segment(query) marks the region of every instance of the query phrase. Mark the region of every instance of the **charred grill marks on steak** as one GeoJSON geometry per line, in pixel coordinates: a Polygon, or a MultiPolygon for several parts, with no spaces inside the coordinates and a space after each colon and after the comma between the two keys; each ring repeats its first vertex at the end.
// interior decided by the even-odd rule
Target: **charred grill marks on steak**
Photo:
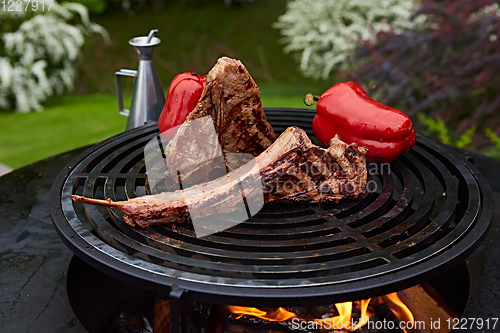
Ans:
{"type": "MultiPolygon", "coordinates": [[[[193,208],[207,216],[228,213],[234,208],[242,184],[253,184],[261,182],[265,202],[282,201],[288,202],[293,201],[336,202],[347,196],[355,197],[364,191],[367,175],[365,156],[367,149],[353,144],[348,145],[336,136],[330,141],[330,145],[326,150],[313,145],[302,128],[289,127],[277,140],[254,160],[216,180],[193,186],[184,190],[163,193],[153,196],[149,195],[120,202],[93,199],[72,195],[72,200],[115,208],[125,213],[124,221],[131,225],[137,224],[143,227],[153,224],[173,222],[188,218],[188,207],[193,208]]],[[[245,193],[248,198],[254,193],[245,193]]]]}
{"type": "Polygon", "coordinates": [[[295,147],[261,171],[265,184],[276,184],[276,190],[265,193],[265,201],[285,201],[289,200],[322,202],[329,201],[337,201],[346,196],[356,196],[360,194],[366,185],[366,162],[364,158],[366,148],[355,145],[348,145],[336,137],[331,140],[329,148],[325,150],[312,144],[304,133],[297,133],[300,129],[295,128],[296,135],[299,139],[300,144],[295,147]],[[289,181],[294,177],[298,181],[295,183],[289,181]],[[346,156],[345,151],[349,151],[346,156]]]}
{"type": "MultiPolygon", "coordinates": [[[[221,57],[207,76],[207,83],[197,106],[186,118],[186,122],[205,116],[212,116],[223,152],[239,152],[251,154],[256,156],[266,149],[276,138],[273,129],[267,121],[261,102],[259,89],[245,67],[240,61],[226,57],[221,57]]],[[[171,145],[168,149],[173,149],[175,145],[171,145]]],[[[177,150],[183,147],[176,147],[177,150]]]]}

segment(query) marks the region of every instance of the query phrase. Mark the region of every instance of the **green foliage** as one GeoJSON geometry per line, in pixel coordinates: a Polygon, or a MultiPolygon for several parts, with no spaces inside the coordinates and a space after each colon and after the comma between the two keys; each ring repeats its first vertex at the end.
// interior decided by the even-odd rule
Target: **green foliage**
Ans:
{"type": "MultiPolygon", "coordinates": [[[[419,121],[423,123],[426,128],[423,133],[430,136],[437,137],[442,143],[447,144],[454,145],[461,148],[465,148],[469,147],[476,132],[477,128],[475,125],[467,129],[462,135],[458,135],[452,130],[447,126],[441,118],[435,119],[426,116],[422,113],[417,115],[419,121]]],[[[499,140],[500,143],[500,137],[499,140]]]]}
{"type": "MultiPolygon", "coordinates": [[[[465,149],[473,149],[472,145],[473,139],[477,138],[482,133],[478,133],[477,126],[473,126],[467,129],[463,134],[459,135],[447,125],[445,123],[441,118],[434,119],[426,116],[422,112],[416,115],[418,119],[425,127],[423,134],[433,137],[445,144],[453,145],[465,149]]],[[[486,155],[495,158],[500,159],[500,136],[494,132],[491,128],[485,128],[482,132],[488,139],[490,148],[482,152],[486,155]]]]}
{"type": "MultiPolygon", "coordinates": [[[[129,17],[134,16],[136,12],[143,7],[147,0],[65,0],[61,2],[72,2],[79,3],[83,5],[87,8],[90,13],[94,14],[103,15],[107,15],[115,11],[124,11],[129,17]]],[[[193,1],[198,2],[207,1],[209,0],[180,0],[183,1],[193,1]]],[[[169,0],[162,0],[167,1],[169,0]]]]}
{"type": "MultiPolygon", "coordinates": [[[[127,43],[132,37],[146,35],[152,29],[159,29],[156,35],[162,42],[154,48],[153,59],[164,89],[168,88],[170,82],[179,73],[189,71],[205,74],[212,68],[220,56],[227,56],[241,60],[259,86],[264,83],[281,84],[294,87],[303,95],[310,92],[319,95],[333,84],[336,78],[326,81],[317,81],[303,77],[292,58],[283,53],[279,32],[271,26],[286,9],[287,0],[260,0],[242,7],[226,6],[223,0],[208,0],[208,4],[202,7],[184,4],[179,0],[172,0],[163,8],[154,12],[144,8],[137,11],[132,19],[120,10],[105,16],[94,17],[95,21],[105,27],[112,39],[111,45],[105,45],[100,38],[93,37],[84,49],[84,62],[80,68],[76,85],[78,93],[107,93],[111,94],[115,92],[114,71],[123,68],[136,69],[138,63],[137,52],[127,43]]],[[[133,79],[123,79],[124,91],[131,93],[133,79]]]]}
{"type": "Polygon", "coordinates": [[[204,5],[209,1],[207,0],[180,0],[180,2],[187,5],[191,5],[198,6],[204,5]]]}
{"type": "Polygon", "coordinates": [[[439,117],[450,127],[458,131],[477,126],[474,146],[480,147],[484,138],[483,131],[486,127],[500,128],[500,96],[497,89],[500,84],[500,44],[498,38],[500,34],[500,2],[496,0],[422,0],[422,6],[414,15],[415,19],[425,17],[423,26],[401,32],[378,33],[375,41],[368,40],[358,45],[356,57],[348,71],[343,75],[344,79],[358,82],[365,87],[377,86],[375,92],[378,100],[402,110],[411,117],[421,112],[435,119],[439,117]]]}
{"type": "Polygon", "coordinates": [[[255,2],[255,0],[224,0],[224,3],[228,6],[233,6],[231,5],[240,6],[247,4],[251,4],[255,2]]]}
{"type": "Polygon", "coordinates": [[[188,5],[200,6],[205,5],[212,3],[218,2],[222,2],[227,6],[240,6],[253,3],[257,1],[255,0],[177,0],[181,3],[188,5]]]}
{"type": "Polygon", "coordinates": [[[500,136],[497,135],[492,129],[488,128],[487,127],[484,131],[485,135],[489,138],[490,142],[493,144],[493,148],[483,153],[485,154],[485,155],[496,158],[500,159],[500,136]]]}
{"type": "Polygon", "coordinates": [[[300,62],[300,70],[307,77],[328,79],[335,68],[341,65],[353,55],[358,40],[373,40],[378,32],[399,32],[419,25],[423,21],[420,17],[415,20],[410,20],[410,16],[418,7],[418,0],[382,0],[377,1],[357,0],[293,0],[288,2],[286,13],[280,16],[274,25],[283,35],[282,41],[286,44],[284,49],[285,53],[292,53],[300,62]]]}
{"type": "MultiPolygon", "coordinates": [[[[74,2],[79,3],[83,5],[87,8],[90,13],[99,14],[101,14],[106,10],[108,1],[106,0],[71,0],[71,2],[74,2]]],[[[65,2],[67,1],[62,1],[65,2]]]]}
{"type": "Polygon", "coordinates": [[[464,134],[459,137],[455,144],[457,147],[464,148],[468,147],[471,143],[473,139],[475,133],[477,129],[477,126],[474,126],[467,129],[464,134]]]}
{"type": "MultiPolygon", "coordinates": [[[[98,33],[106,37],[106,32],[101,27],[90,20],[85,6],[77,3],[68,2],[61,4],[54,1],[50,6],[50,11],[48,5],[33,7],[25,11],[0,11],[0,18],[0,84],[0,109],[28,112],[34,110],[41,111],[45,100],[51,96],[72,90],[76,73],[76,64],[85,40],[91,34],[98,33]]],[[[33,3],[25,1],[28,5],[33,3]]]]}

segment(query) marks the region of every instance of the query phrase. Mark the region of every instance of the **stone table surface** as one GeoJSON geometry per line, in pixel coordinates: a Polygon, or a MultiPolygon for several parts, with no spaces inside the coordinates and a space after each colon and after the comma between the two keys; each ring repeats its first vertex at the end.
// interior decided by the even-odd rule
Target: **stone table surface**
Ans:
{"type": "Polygon", "coordinates": [[[86,332],[74,314],[70,306],[66,291],[66,272],[73,254],[60,240],[53,227],[49,207],[49,194],[54,179],[66,164],[84,149],[78,149],[27,166],[0,177],[0,333],[19,332],[55,333],[64,332],[86,332]]]}

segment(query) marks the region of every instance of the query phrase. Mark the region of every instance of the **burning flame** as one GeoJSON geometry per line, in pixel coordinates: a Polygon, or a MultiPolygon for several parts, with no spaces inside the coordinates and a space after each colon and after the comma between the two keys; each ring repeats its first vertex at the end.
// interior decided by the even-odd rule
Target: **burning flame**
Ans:
{"type": "Polygon", "coordinates": [[[368,310],[368,306],[371,299],[367,299],[365,300],[361,300],[360,303],[361,315],[357,324],[353,324],[352,319],[352,312],[353,302],[337,303],[335,306],[339,312],[338,316],[330,318],[318,319],[314,321],[321,322],[325,324],[330,323],[338,323],[335,327],[343,328],[350,332],[357,330],[363,326],[367,323],[371,315],[368,310]]]}
{"type": "Polygon", "coordinates": [[[281,307],[277,310],[275,312],[269,313],[253,307],[228,306],[226,307],[233,313],[239,315],[238,319],[245,315],[257,317],[263,319],[270,321],[284,321],[292,319],[298,317],[293,313],[288,311],[281,307]]]}
{"type": "MultiPolygon", "coordinates": [[[[394,314],[398,319],[399,321],[403,321],[410,322],[414,323],[414,317],[412,313],[409,309],[401,300],[396,293],[392,293],[386,295],[382,297],[385,302],[384,302],[387,306],[394,314]]],[[[403,330],[406,332],[408,330],[403,330]]]]}
{"type": "MultiPolygon", "coordinates": [[[[340,315],[330,318],[315,319],[315,322],[324,324],[331,323],[338,323],[338,327],[344,327],[346,330],[351,332],[356,330],[366,324],[370,316],[368,309],[369,299],[361,301],[361,314],[360,321],[353,325],[351,325],[353,302],[337,303],[335,305],[340,315]],[[361,320],[362,317],[365,320],[361,320]]],[[[271,321],[286,321],[294,318],[298,318],[296,314],[281,307],[276,311],[269,313],[253,307],[227,306],[230,311],[238,316],[237,319],[241,318],[244,315],[252,316],[271,321]]]]}
{"type": "MultiPolygon", "coordinates": [[[[371,299],[367,299],[359,301],[359,307],[361,312],[360,317],[357,323],[353,323],[352,314],[353,302],[347,302],[334,304],[338,311],[339,315],[334,317],[328,318],[315,319],[314,322],[318,323],[318,326],[330,323],[346,331],[352,332],[358,330],[367,323],[372,314],[368,307],[370,303],[371,299]]],[[[273,312],[267,312],[254,307],[228,306],[227,307],[231,313],[238,315],[238,319],[245,315],[259,318],[270,321],[285,321],[297,318],[300,320],[305,320],[299,317],[294,313],[287,310],[281,307],[277,310],[273,312]]],[[[406,305],[402,302],[396,292],[377,298],[376,302],[385,303],[388,307],[400,321],[409,321],[414,322],[413,315],[406,305]]]]}

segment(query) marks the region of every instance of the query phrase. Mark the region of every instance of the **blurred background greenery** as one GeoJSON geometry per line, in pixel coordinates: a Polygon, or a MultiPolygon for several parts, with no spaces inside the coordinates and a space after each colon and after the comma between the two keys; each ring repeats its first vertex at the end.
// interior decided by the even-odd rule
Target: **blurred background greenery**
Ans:
{"type": "MultiPolygon", "coordinates": [[[[157,36],[163,41],[154,50],[154,61],[165,91],[176,74],[187,71],[207,74],[219,57],[224,55],[242,60],[260,88],[264,107],[305,107],[301,99],[308,92],[319,94],[341,80],[356,80],[378,100],[409,113],[417,129],[444,142],[500,156],[500,121],[484,121],[493,118],[500,104],[497,81],[491,79],[500,75],[500,45],[496,39],[500,29],[500,11],[496,0],[389,0],[382,3],[358,0],[79,0],[79,5],[66,1],[55,3],[50,12],[39,7],[23,13],[0,11],[0,162],[14,169],[64,151],[101,141],[124,130],[126,119],[118,114],[113,73],[120,68],[136,69],[138,61],[136,51],[127,43],[130,38],[147,34],[151,29],[159,29],[157,36]],[[461,70],[473,62],[477,67],[461,70]],[[457,105],[464,106],[459,113],[457,105]]],[[[133,82],[124,78],[125,105],[129,104],[133,82]]]]}
{"type": "MultiPolygon", "coordinates": [[[[292,58],[283,53],[279,32],[271,26],[286,9],[286,0],[260,0],[258,4],[228,6],[222,1],[202,2],[166,1],[162,9],[152,10],[152,4],[137,5],[132,14],[122,9],[120,4],[111,2],[101,14],[91,14],[92,20],[106,29],[111,39],[106,43],[102,36],[95,34],[87,39],[78,62],[74,91],[69,94],[52,96],[45,102],[43,112],[20,113],[9,110],[0,111],[0,162],[12,168],[17,168],[43,158],[75,148],[101,141],[124,130],[126,118],[118,114],[113,73],[120,68],[136,69],[138,62],[137,52],[127,42],[131,38],[148,34],[151,29],[159,29],[157,36],[163,41],[154,49],[154,62],[159,74],[164,90],[168,90],[169,82],[179,73],[191,70],[205,75],[213,66],[219,57],[225,55],[242,60],[260,88],[264,107],[305,107],[302,101],[306,92],[320,93],[330,85],[326,82],[303,78],[292,58]]],[[[134,80],[122,79],[126,98],[125,105],[129,104],[134,80]]],[[[101,2],[82,0],[84,4],[101,2]]]]}

